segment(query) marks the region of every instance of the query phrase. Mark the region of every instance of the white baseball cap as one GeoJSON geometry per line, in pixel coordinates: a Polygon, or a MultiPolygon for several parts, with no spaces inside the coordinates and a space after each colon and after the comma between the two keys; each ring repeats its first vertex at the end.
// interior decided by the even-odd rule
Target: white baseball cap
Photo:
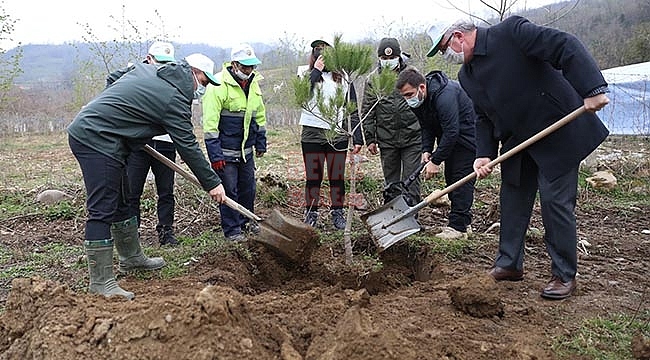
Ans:
{"type": "Polygon", "coordinates": [[[209,80],[213,85],[220,85],[220,83],[217,79],[214,74],[214,63],[211,59],[204,55],[199,53],[195,53],[185,57],[185,59],[190,66],[203,71],[209,80]]]}
{"type": "Polygon", "coordinates": [[[169,62],[175,60],[174,55],[174,48],[172,44],[167,42],[157,41],[150,46],[148,53],[156,59],[156,61],[163,62],[169,62]]]}
{"type": "Polygon", "coordinates": [[[252,66],[260,64],[261,62],[255,55],[253,48],[248,44],[242,43],[232,48],[231,53],[231,61],[236,61],[246,66],[252,66]]]}
{"type": "Polygon", "coordinates": [[[438,50],[440,43],[445,33],[450,29],[454,22],[444,22],[442,23],[435,24],[429,27],[427,31],[428,36],[432,39],[432,46],[426,55],[428,57],[433,57],[438,50]]]}

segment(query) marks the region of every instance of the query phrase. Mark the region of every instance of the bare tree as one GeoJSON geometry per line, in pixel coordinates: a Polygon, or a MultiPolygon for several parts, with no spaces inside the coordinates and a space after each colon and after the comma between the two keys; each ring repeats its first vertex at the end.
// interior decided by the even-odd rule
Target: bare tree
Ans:
{"type": "MultiPolygon", "coordinates": [[[[11,56],[7,57],[4,55],[8,52],[4,49],[0,47],[0,110],[6,108],[10,99],[10,92],[13,86],[14,81],[22,72],[20,65],[20,60],[22,57],[22,51],[19,44],[15,51],[11,56]]],[[[4,3],[0,3],[0,41],[13,40],[11,36],[14,31],[14,27],[16,20],[6,13],[4,7],[4,3]]]]}
{"type": "MultiPolygon", "coordinates": [[[[479,0],[480,8],[486,15],[481,15],[476,9],[466,8],[460,6],[458,1],[446,0],[446,3],[452,8],[468,16],[469,18],[477,20],[488,25],[492,25],[496,22],[500,22],[514,13],[528,10],[528,0],[479,0]]],[[[551,9],[551,7],[545,7],[549,12],[546,23],[540,25],[549,25],[559,20],[564,17],[570,12],[576,8],[581,0],[570,0],[564,2],[558,7],[551,9]]]]}
{"type": "MultiPolygon", "coordinates": [[[[82,41],[88,45],[91,53],[91,58],[83,58],[79,55],[76,64],[78,69],[73,80],[74,95],[73,106],[79,107],[104,88],[106,75],[115,70],[126,67],[130,63],[142,60],[146,54],[150,43],[156,40],[172,41],[172,39],[163,19],[157,9],[151,9],[154,15],[153,20],[145,20],[144,25],[137,21],[129,18],[126,5],[122,5],[120,16],[109,15],[109,32],[114,36],[109,40],[102,39],[98,34],[98,29],[94,28],[88,23],[83,24],[78,23],[83,29],[82,41]]],[[[141,13],[136,18],[142,18],[141,13]]]]}

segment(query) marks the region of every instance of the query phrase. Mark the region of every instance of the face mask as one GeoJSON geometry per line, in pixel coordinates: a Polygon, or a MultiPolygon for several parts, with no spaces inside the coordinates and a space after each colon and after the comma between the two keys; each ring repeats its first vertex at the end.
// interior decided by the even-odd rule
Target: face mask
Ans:
{"type": "Polygon", "coordinates": [[[421,99],[419,98],[420,94],[420,90],[418,87],[417,93],[412,97],[408,99],[406,99],[407,104],[412,108],[416,108],[420,106],[423,103],[424,99],[421,99]]]}
{"type": "Polygon", "coordinates": [[[198,80],[198,79],[194,73],[192,73],[197,86],[196,90],[194,92],[194,97],[195,99],[199,99],[205,94],[206,88],[206,87],[201,84],[198,80]]]}
{"type": "Polygon", "coordinates": [[[392,70],[397,68],[399,65],[399,58],[395,58],[393,59],[389,59],[383,60],[385,59],[380,59],[380,66],[383,68],[387,68],[392,70]]]}
{"type": "Polygon", "coordinates": [[[461,52],[456,52],[450,47],[452,46],[448,46],[446,50],[442,55],[443,59],[448,62],[454,64],[463,64],[464,62],[464,51],[462,51],[463,47],[463,43],[461,43],[461,52]]]}
{"type": "Polygon", "coordinates": [[[322,49],[318,48],[320,49],[314,49],[313,54],[315,59],[316,59],[321,55],[322,51],[322,49]]]}
{"type": "MultiPolygon", "coordinates": [[[[248,74],[248,75],[244,73],[240,70],[239,69],[235,69],[235,74],[239,79],[244,80],[248,80],[250,78],[250,74],[248,74]]],[[[251,73],[252,75],[252,72],[251,73]]]]}

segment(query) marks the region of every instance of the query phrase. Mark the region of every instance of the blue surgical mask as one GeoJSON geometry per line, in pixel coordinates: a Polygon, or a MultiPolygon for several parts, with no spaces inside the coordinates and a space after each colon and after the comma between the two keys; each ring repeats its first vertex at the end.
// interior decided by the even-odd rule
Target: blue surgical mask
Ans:
{"type": "Polygon", "coordinates": [[[424,99],[425,98],[420,99],[420,89],[418,88],[417,92],[413,97],[406,99],[406,101],[409,107],[414,108],[418,108],[423,103],[424,99]]]}
{"type": "Polygon", "coordinates": [[[387,68],[392,70],[396,69],[399,65],[399,57],[391,59],[380,59],[380,66],[383,68],[387,68]]]}
{"type": "Polygon", "coordinates": [[[205,94],[206,88],[206,87],[199,82],[198,79],[194,73],[192,73],[197,86],[196,90],[194,92],[194,97],[195,99],[199,99],[205,94]]]}

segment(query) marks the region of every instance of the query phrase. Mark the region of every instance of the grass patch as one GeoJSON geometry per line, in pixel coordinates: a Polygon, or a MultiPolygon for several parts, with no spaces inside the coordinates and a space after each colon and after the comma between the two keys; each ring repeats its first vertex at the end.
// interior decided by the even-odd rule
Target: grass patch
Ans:
{"type": "Polygon", "coordinates": [[[267,188],[259,189],[257,193],[257,200],[261,202],[262,206],[267,207],[273,207],[279,205],[285,205],[287,202],[287,189],[278,187],[269,187],[267,188]]]}
{"type": "Polygon", "coordinates": [[[16,256],[5,250],[0,251],[0,264],[7,265],[0,273],[0,279],[12,279],[16,277],[30,277],[37,274],[42,275],[48,273],[48,269],[59,267],[63,264],[69,268],[78,269],[82,268],[86,266],[85,262],[81,262],[75,261],[82,256],[83,250],[81,246],[72,246],[60,243],[49,243],[40,248],[35,248],[32,252],[22,255],[15,264],[10,264],[12,259],[16,260],[16,256]]]}
{"type": "Polygon", "coordinates": [[[635,316],[627,314],[615,314],[610,316],[585,319],[576,330],[571,334],[554,339],[553,350],[563,359],[571,359],[577,356],[598,360],[611,360],[634,359],[631,350],[631,340],[634,335],[640,333],[646,337],[650,336],[650,309],[635,316]]]}
{"type": "Polygon", "coordinates": [[[453,239],[451,240],[441,239],[434,236],[415,234],[405,239],[410,247],[417,249],[424,247],[427,247],[430,253],[435,254],[440,254],[451,260],[455,260],[459,259],[464,255],[470,253],[474,248],[475,244],[468,239],[453,239]]]}
{"type": "Polygon", "coordinates": [[[220,232],[206,231],[195,237],[191,237],[179,236],[178,239],[181,245],[176,247],[153,247],[145,250],[145,255],[152,257],[163,257],[167,265],[159,271],[135,271],[131,274],[140,280],[144,280],[153,278],[170,279],[187,275],[191,268],[191,265],[199,261],[200,258],[210,253],[236,254],[250,261],[253,257],[245,244],[226,241],[220,232]]]}

